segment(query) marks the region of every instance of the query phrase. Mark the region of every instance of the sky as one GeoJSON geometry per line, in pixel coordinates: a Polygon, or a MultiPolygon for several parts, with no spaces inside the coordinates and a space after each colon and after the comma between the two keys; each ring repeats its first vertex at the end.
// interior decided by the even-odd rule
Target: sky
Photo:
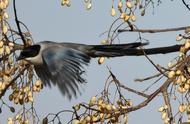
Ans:
{"type": "MultiPolygon", "coordinates": [[[[98,0],[94,0],[92,10],[86,11],[82,0],[72,0],[71,7],[67,8],[60,5],[60,0],[16,0],[18,18],[27,25],[32,34],[33,39],[36,43],[45,40],[50,40],[60,42],[71,42],[89,44],[100,44],[101,40],[105,39],[107,36],[99,37],[99,35],[108,30],[115,18],[111,17],[109,13],[111,8],[112,2],[111,0],[107,1],[98,0]]],[[[142,91],[153,82],[139,83],[134,82],[134,78],[140,78],[149,76],[157,71],[144,57],[120,57],[118,58],[113,58],[106,60],[104,64],[98,66],[97,59],[91,60],[91,64],[87,67],[87,73],[86,78],[88,83],[83,88],[82,94],[75,99],[75,98],[70,101],[66,98],[62,96],[57,87],[47,88],[49,87],[44,88],[39,94],[35,95],[35,107],[39,116],[42,118],[49,113],[56,113],[61,110],[66,109],[72,109],[72,106],[80,102],[87,102],[93,96],[97,95],[103,90],[105,82],[109,74],[107,68],[108,65],[121,82],[128,86],[142,91]]],[[[144,17],[138,16],[136,24],[139,28],[166,28],[184,26],[188,25],[190,12],[185,8],[180,0],[176,1],[169,1],[163,1],[161,5],[154,8],[154,15],[151,7],[148,8],[144,17]]],[[[157,110],[163,103],[162,97],[157,97],[148,105],[144,108],[129,114],[129,123],[132,124],[150,123],[159,124],[164,122],[161,119],[161,115],[157,110]]],[[[173,33],[153,34],[142,34],[143,37],[149,40],[150,44],[148,47],[156,47],[176,44],[175,38],[180,32],[171,32],[173,33]]],[[[149,56],[155,63],[166,66],[169,61],[179,54],[177,53],[173,53],[168,55],[163,55],[149,56]]],[[[126,33],[121,35],[122,43],[133,42],[136,40],[136,34],[130,33],[126,33]]],[[[13,116],[6,110],[0,117],[0,124],[4,124],[9,116],[13,116]]],[[[136,104],[142,100],[134,95],[126,94],[131,99],[133,99],[136,104]]],[[[9,9],[10,18],[13,17],[13,13],[12,9],[9,9]]],[[[12,18],[8,21],[15,26],[14,21],[12,18]]],[[[65,115],[62,120],[64,120],[69,117],[65,115]]]]}

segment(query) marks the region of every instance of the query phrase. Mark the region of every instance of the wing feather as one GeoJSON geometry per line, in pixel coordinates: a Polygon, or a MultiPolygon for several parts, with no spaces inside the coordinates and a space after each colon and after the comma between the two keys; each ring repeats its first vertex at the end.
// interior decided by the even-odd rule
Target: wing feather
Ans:
{"type": "Polygon", "coordinates": [[[51,86],[52,83],[58,86],[63,95],[66,95],[70,100],[74,94],[75,97],[76,96],[79,89],[78,85],[79,83],[81,84],[86,82],[86,81],[82,76],[82,75],[84,71],[84,65],[88,65],[88,64],[90,61],[90,57],[81,51],[70,48],[56,47],[58,48],[47,48],[49,49],[43,51],[42,54],[42,56],[44,63],[43,65],[38,67],[36,65],[35,69],[37,74],[44,83],[46,87],[46,85],[51,86]]]}

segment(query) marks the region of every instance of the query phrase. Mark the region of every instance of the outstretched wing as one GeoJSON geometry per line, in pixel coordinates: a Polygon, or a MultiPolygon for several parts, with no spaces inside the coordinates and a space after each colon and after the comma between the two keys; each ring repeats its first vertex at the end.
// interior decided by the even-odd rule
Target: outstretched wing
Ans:
{"type": "Polygon", "coordinates": [[[70,100],[73,94],[75,96],[77,95],[78,87],[78,83],[84,83],[86,82],[84,78],[81,77],[84,72],[84,70],[83,66],[88,64],[90,60],[90,57],[84,53],[83,53],[80,51],[70,48],[56,47],[58,48],[49,48],[46,50],[42,52],[42,57],[44,62],[43,66],[41,66],[39,67],[41,68],[35,67],[36,71],[37,74],[44,83],[46,85],[52,86],[51,85],[51,83],[58,85],[59,88],[63,94],[64,95],[66,95],[70,100]]]}

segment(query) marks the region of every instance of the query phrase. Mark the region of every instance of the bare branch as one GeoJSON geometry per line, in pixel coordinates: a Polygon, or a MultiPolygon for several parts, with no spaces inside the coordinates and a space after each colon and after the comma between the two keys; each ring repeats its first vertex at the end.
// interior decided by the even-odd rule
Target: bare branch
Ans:
{"type": "Polygon", "coordinates": [[[149,95],[143,93],[136,90],[130,88],[120,83],[119,80],[117,80],[116,76],[109,70],[110,73],[115,83],[116,83],[120,86],[118,87],[121,87],[129,91],[130,92],[131,92],[144,97],[147,98],[149,98],[149,95]]]}
{"type": "Polygon", "coordinates": [[[118,31],[119,33],[124,32],[134,32],[149,33],[154,33],[169,32],[175,31],[186,30],[188,28],[190,28],[190,26],[185,26],[183,27],[172,28],[162,29],[132,29],[134,30],[128,29],[119,29],[118,31]]]}

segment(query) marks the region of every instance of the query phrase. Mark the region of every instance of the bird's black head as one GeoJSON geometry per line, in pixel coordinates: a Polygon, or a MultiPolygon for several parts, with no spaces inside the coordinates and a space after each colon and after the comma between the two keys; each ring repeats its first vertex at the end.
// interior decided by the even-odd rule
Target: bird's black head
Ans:
{"type": "Polygon", "coordinates": [[[33,45],[28,47],[27,47],[22,50],[18,58],[17,59],[17,60],[21,60],[27,58],[33,57],[37,56],[40,51],[41,46],[39,45],[33,45]]]}

